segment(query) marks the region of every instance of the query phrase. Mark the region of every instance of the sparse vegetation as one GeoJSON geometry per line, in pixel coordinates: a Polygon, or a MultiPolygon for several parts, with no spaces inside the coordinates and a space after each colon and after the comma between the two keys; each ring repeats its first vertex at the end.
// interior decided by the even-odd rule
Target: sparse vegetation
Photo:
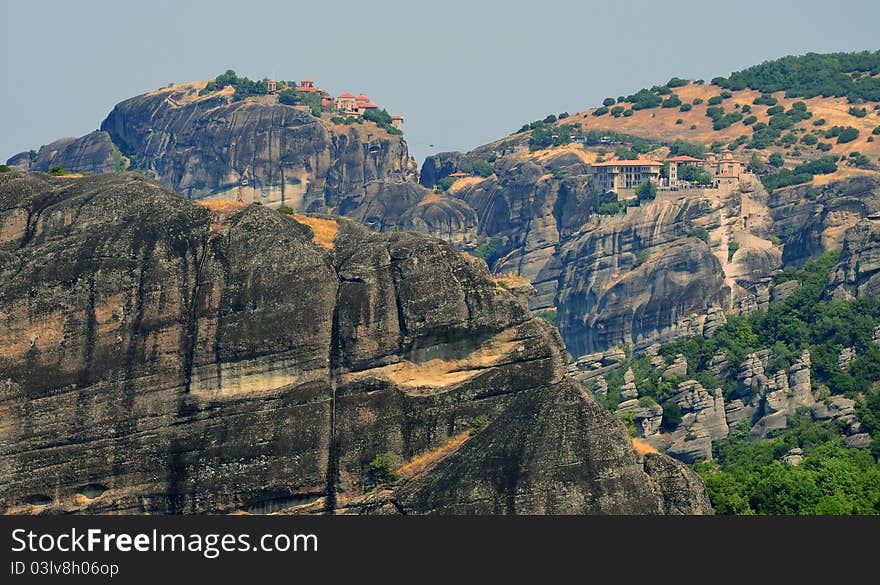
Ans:
{"type": "Polygon", "coordinates": [[[535,313],[536,316],[548,322],[554,326],[554,327],[558,327],[558,313],[556,309],[543,309],[535,313]]]}
{"type": "Polygon", "coordinates": [[[48,174],[55,176],[62,176],[70,174],[70,171],[66,168],[62,166],[53,166],[48,169],[48,174]]]}
{"type": "Polygon", "coordinates": [[[493,262],[497,259],[501,242],[500,238],[498,236],[494,236],[488,240],[484,239],[478,240],[478,244],[471,254],[476,257],[482,259],[491,267],[493,262]]]}
{"type": "Polygon", "coordinates": [[[688,237],[694,237],[699,239],[707,243],[709,242],[709,233],[705,228],[699,227],[690,229],[687,233],[688,237]]]}
{"type": "Polygon", "coordinates": [[[400,476],[395,472],[398,462],[398,458],[394,453],[386,452],[375,456],[373,460],[369,463],[369,475],[372,485],[378,487],[392,483],[398,480],[400,476]]]}

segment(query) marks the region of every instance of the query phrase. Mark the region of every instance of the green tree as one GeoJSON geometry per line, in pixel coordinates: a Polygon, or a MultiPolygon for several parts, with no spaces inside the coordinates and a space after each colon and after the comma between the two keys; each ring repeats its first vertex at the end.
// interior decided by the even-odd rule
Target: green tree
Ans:
{"type": "Polygon", "coordinates": [[[636,196],[639,201],[651,200],[656,197],[657,189],[657,185],[652,181],[647,181],[640,184],[636,189],[636,196]]]}
{"type": "Polygon", "coordinates": [[[394,453],[386,452],[375,456],[373,460],[369,463],[369,474],[372,484],[376,486],[380,486],[392,483],[398,480],[399,477],[395,470],[397,466],[398,458],[394,453]]]}

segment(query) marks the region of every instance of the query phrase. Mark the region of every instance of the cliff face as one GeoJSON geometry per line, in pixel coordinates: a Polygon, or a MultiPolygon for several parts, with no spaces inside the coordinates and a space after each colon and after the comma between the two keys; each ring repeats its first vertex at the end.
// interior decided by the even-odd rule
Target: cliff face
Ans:
{"type": "Polygon", "coordinates": [[[263,207],[223,202],[195,206],[135,173],[58,180],[39,173],[0,174],[0,335],[5,341],[1,358],[0,509],[6,513],[352,512],[453,513],[710,513],[702,483],[687,469],[661,455],[636,454],[623,426],[563,374],[565,351],[555,330],[531,316],[522,302],[493,282],[483,263],[467,260],[445,243],[409,233],[376,234],[343,219],[283,215],[263,207]],[[372,460],[385,452],[398,460],[400,480],[383,491],[369,491],[372,460]]]}
{"type": "Polygon", "coordinates": [[[486,178],[470,177],[454,182],[448,194],[464,201],[476,212],[478,238],[497,243],[497,253],[488,260],[494,272],[523,275],[538,291],[530,300],[531,309],[557,309],[560,329],[570,352],[578,357],[601,352],[625,343],[640,351],[657,343],[710,332],[731,312],[747,312],[768,306],[772,274],[784,265],[797,264],[824,251],[841,247],[846,229],[880,209],[880,181],[869,176],[813,187],[796,187],[767,193],[754,175],[746,174],[740,183],[716,188],[661,191],[653,201],[627,208],[624,214],[598,215],[604,196],[594,193],[587,163],[591,153],[576,145],[531,152],[495,144],[467,153],[445,153],[426,159],[421,179],[446,177],[470,159],[493,160],[494,174],[486,178]]]}
{"type": "Polygon", "coordinates": [[[880,296],[880,228],[876,214],[869,219],[865,219],[846,231],[839,263],[830,276],[828,290],[829,296],[836,300],[850,300],[854,298],[876,297],[880,296]]]}
{"type": "Polygon", "coordinates": [[[347,215],[384,230],[413,230],[441,237],[463,245],[475,245],[476,217],[466,204],[431,192],[417,184],[417,171],[402,137],[391,134],[371,123],[346,125],[334,124],[326,113],[322,118],[277,102],[277,96],[260,96],[234,101],[229,90],[200,97],[197,93],[198,84],[186,84],[137,96],[119,103],[101,124],[101,130],[77,139],[64,139],[41,148],[36,154],[22,153],[11,158],[9,163],[24,169],[44,171],[57,164],[73,171],[107,172],[124,168],[139,169],[189,199],[216,199],[260,203],[274,207],[283,205],[302,212],[322,212],[347,215]]]}

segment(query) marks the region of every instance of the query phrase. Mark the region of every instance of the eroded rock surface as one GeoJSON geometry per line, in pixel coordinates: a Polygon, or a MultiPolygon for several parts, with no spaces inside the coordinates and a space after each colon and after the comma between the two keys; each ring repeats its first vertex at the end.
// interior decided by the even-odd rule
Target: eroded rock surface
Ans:
{"type": "Polygon", "coordinates": [[[2,381],[0,439],[0,510],[6,513],[400,512],[405,513],[703,513],[712,511],[697,475],[663,455],[639,456],[621,424],[564,374],[566,354],[557,332],[543,320],[532,318],[522,301],[494,283],[483,262],[468,259],[443,242],[410,233],[377,234],[335,217],[287,216],[264,207],[226,202],[196,206],[139,175],[128,173],[69,179],[17,172],[0,174],[0,377],[2,381]],[[370,492],[370,461],[386,451],[400,460],[402,480],[385,492],[370,492]]]}

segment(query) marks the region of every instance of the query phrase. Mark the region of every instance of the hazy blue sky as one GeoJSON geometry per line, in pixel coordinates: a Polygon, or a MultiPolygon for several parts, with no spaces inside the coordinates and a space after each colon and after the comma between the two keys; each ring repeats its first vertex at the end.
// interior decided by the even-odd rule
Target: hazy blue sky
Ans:
{"type": "Polygon", "coordinates": [[[170,1],[80,0],[76,1],[0,0],[4,30],[0,139],[0,159],[64,136],[77,136],[94,130],[116,102],[169,83],[211,78],[229,68],[255,79],[273,75],[284,79],[310,77],[335,95],[344,91],[363,92],[391,112],[405,115],[405,135],[416,158],[441,150],[468,149],[500,137],[547,113],[572,112],[592,106],[608,95],[627,94],[675,76],[706,79],[787,54],[849,50],[877,49],[880,2],[874,0],[775,2],[646,1],[564,2],[555,0],[492,2],[437,0],[432,2],[311,0],[306,2],[256,0],[170,1]]]}

